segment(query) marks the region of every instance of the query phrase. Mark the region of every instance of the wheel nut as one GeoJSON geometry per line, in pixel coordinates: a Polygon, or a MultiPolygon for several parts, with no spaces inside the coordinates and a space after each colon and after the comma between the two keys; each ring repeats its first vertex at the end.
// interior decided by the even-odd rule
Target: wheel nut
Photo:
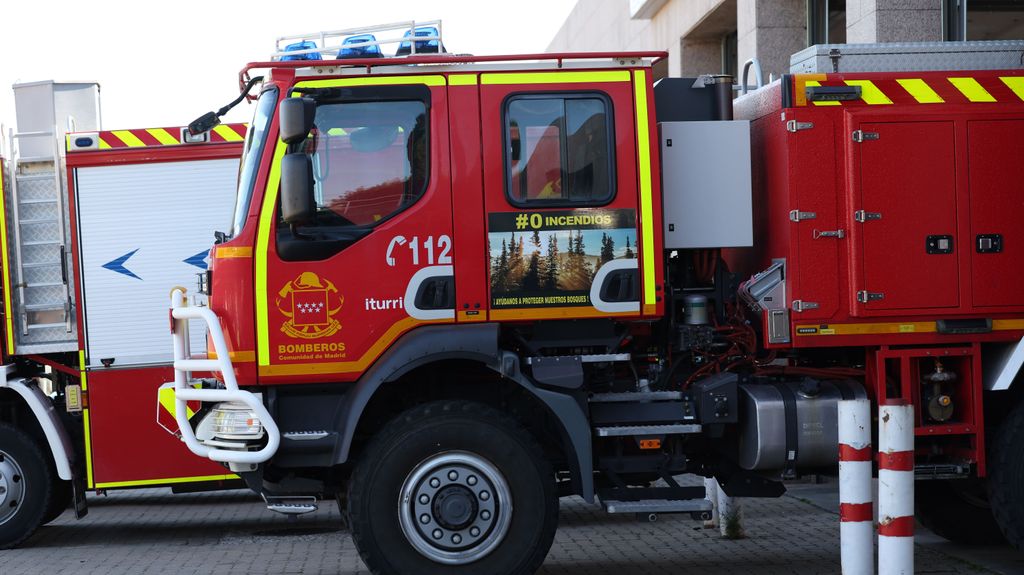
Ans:
{"type": "Polygon", "coordinates": [[[482,501],[486,501],[490,499],[490,495],[488,491],[483,491],[479,493],[479,497],[482,501]]]}
{"type": "Polygon", "coordinates": [[[475,527],[475,526],[471,528],[469,532],[472,537],[478,537],[480,533],[480,532],[479,528],[475,527]]]}
{"type": "Polygon", "coordinates": [[[431,487],[435,488],[439,487],[441,482],[437,477],[431,479],[429,483],[431,487]]]}
{"type": "Polygon", "coordinates": [[[471,486],[473,486],[477,484],[477,477],[474,475],[470,475],[467,479],[467,484],[471,486]]]}
{"type": "Polygon", "coordinates": [[[451,538],[453,544],[459,544],[463,541],[461,535],[457,534],[453,534],[451,538]]]}
{"type": "Polygon", "coordinates": [[[420,520],[422,524],[426,524],[430,522],[430,515],[428,514],[423,514],[420,516],[420,520]]]}
{"type": "Polygon", "coordinates": [[[459,477],[458,473],[454,470],[453,470],[448,473],[448,479],[451,481],[456,481],[459,477]]]}
{"type": "Polygon", "coordinates": [[[430,500],[429,496],[425,494],[421,494],[419,498],[419,502],[424,505],[428,504],[430,500]]]}
{"type": "Polygon", "coordinates": [[[489,520],[491,517],[491,512],[487,510],[482,510],[484,511],[481,511],[480,515],[483,520],[489,520]]]}
{"type": "Polygon", "coordinates": [[[439,529],[435,529],[432,533],[433,538],[435,539],[439,539],[443,536],[443,532],[439,529]]]}

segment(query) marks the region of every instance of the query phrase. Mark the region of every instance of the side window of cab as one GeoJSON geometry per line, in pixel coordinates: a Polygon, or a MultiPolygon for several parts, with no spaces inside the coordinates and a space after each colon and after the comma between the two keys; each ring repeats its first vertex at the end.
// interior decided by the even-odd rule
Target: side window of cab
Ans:
{"type": "Polygon", "coordinates": [[[316,109],[313,127],[305,141],[295,145],[310,158],[315,214],[314,219],[292,229],[279,218],[277,244],[279,255],[286,261],[318,260],[331,256],[369,233],[373,228],[413,205],[425,192],[429,176],[428,92],[419,98],[408,86],[398,90],[377,87],[348,89],[342,94],[316,94],[316,109]],[[370,89],[375,96],[368,98],[370,89]]]}

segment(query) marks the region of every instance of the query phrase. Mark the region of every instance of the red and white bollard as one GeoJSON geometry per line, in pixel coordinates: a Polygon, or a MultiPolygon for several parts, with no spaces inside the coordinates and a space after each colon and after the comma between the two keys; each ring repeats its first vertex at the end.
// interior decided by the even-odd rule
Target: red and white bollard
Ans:
{"type": "Polygon", "coordinates": [[[879,475],[878,479],[879,499],[879,575],[912,575],[914,559],[914,408],[908,401],[900,399],[888,401],[879,407],[879,475]]]}
{"type": "Polygon", "coordinates": [[[872,470],[871,421],[871,402],[867,399],[839,400],[838,407],[840,533],[842,575],[870,575],[874,574],[872,470]]]}

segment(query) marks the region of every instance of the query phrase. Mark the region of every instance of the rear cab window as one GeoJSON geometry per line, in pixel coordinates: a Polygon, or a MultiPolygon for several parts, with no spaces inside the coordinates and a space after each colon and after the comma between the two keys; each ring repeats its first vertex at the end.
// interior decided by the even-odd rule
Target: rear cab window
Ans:
{"type": "Polygon", "coordinates": [[[611,103],[607,96],[599,93],[549,93],[545,94],[513,95],[506,100],[503,114],[506,157],[506,194],[510,203],[518,207],[582,207],[603,205],[611,201],[615,194],[614,157],[611,103]]]}

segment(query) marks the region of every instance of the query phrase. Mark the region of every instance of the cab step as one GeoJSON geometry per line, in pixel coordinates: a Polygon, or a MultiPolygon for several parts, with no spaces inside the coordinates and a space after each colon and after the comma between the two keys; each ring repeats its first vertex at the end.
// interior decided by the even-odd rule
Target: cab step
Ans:
{"type": "Polygon", "coordinates": [[[651,391],[647,392],[625,392],[599,393],[591,395],[588,400],[591,403],[623,403],[653,401],[679,401],[684,399],[684,392],[670,391],[651,391]]]}
{"type": "Polygon", "coordinates": [[[313,496],[290,496],[286,497],[278,496],[264,496],[264,499],[267,504],[267,509],[279,513],[292,516],[304,514],[316,511],[318,508],[317,499],[313,496]]]}
{"type": "Polygon", "coordinates": [[[596,432],[599,437],[626,437],[635,436],[640,437],[669,435],[692,434],[700,433],[703,430],[701,424],[664,424],[660,425],[628,425],[599,427],[595,428],[596,432]]]}
{"type": "Polygon", "coordinates": [[[663,500],[622,501],[614,500],[602,500],[602,505],[609,514],[634,513],[641,514],[660,513],[711,513],[712,505],[710,501],[706,499],[676,500],[663,500]]]}

